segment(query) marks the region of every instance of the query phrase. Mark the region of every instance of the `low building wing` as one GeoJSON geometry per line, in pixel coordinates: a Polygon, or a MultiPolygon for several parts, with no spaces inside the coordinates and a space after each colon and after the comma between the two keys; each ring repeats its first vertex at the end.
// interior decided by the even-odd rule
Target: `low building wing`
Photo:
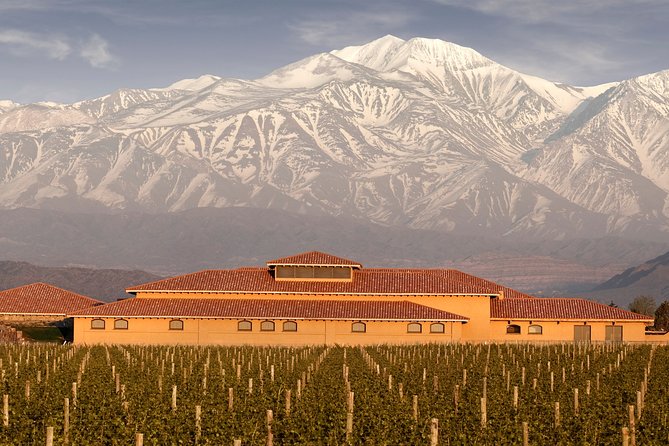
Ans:
{"type": "Polygon", "coordinates": [[[75,293],[44,283],[35,283],[0,292],[0,314],[11,315],[23,315],[27,316],[31,315],[48,316],[64,316],[68,313],[74,311],[103,304],[101,301],[75,293]]]}
{"type": "Polygon", "coordinates": [[[636,313],[596,302],[578,298],[533,298],[531,299],[492,299],[490,303],[491,319],[522,320],[596,320],[619,321],[638,321],[653,322],[653,317],[636,313]]]}
{"type": "Polygon", "coordinates": [[[151,317],[241,319],[343,320],[388,321],[411,321],[466,322],[469,318],[453,313],[406,301],[385,302],[375,301],[302,300],[237,299],[150,299],[134,298],[83,310],[70,312],[70,316],[83,317],[151,317]]]}

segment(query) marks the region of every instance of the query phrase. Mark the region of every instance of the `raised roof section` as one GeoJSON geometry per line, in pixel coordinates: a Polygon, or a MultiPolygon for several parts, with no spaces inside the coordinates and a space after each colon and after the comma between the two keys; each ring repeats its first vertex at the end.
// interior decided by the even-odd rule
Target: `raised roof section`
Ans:
{"type": "Polygon", "coordinates": [[[244,268],[233,270],[207,270],[157,281],[128,288],[128,293],[145,292],[193,292],[261,294],[266,293],[305,294],[345,294],[368,295],[476,295],[498,296],[502,293],[471,279],[472,277],[453,270],[399,270],[387,269],[383,270],[363,269],[356,271],[353,281],[293,281],[275,280],[270,269],[254,269],[244,268]],[[468,280],[460,282],[461,277],[468,280]]]}
{"type": "Polygon", "coordinates": [[[267,262],[268,267],[271,267],[279,265],[294,266],[347,266],[355,268],[363,268],[360,263],[348,259],[317,251],[312,251],[272,260],[267,262]]]}

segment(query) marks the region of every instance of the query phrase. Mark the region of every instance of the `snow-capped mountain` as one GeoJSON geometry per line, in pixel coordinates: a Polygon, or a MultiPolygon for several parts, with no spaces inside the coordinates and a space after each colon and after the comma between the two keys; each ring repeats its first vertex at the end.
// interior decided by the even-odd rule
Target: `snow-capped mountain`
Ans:
{"type": "Polygon", "coordinates": [[[669,238],[669,71],[611,84],[584,88],[551,82],[503,67],[473,50],[439,40],[416,38],[405,41],[388,35],[367,44],[315,55],[281,68],[258,80],[224,79],[210,75],[179,81],[165,88],[120,90],[100,98],[71,104],[18,104],[0,102],[0,206],[75,209],[111,208],[156,211],[176,211],[197,207],[248,206],[361,218],[384,224],[447,230],[471,234],[538,236],[557,238],[610,234],[669,238]]]}

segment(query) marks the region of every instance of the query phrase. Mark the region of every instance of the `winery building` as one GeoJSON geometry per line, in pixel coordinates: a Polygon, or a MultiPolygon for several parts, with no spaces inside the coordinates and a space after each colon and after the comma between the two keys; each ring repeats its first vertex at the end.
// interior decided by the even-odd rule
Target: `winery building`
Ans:
{"type": "Polygon", "coordinates": [[[582,299],[570,298],[537,298],[483,279],[452,269],[411,269],[365,268],[358,262],[315,251],[268,261],[265,267],[247,267],[229,270],[207,270],[148,283],[126,289],[136,297],[112,303],[69,312],[68,316],[74,318],[74,342],[80,344],[113,343],[134,344],[241,345],[276,345],[293,346],[311,344],[345,345],[391,343],[398,344],[469,341],[533,341],[554,342],[577,341],[645,341],[645,327],[653,322],[653,318],[582,299]]]}

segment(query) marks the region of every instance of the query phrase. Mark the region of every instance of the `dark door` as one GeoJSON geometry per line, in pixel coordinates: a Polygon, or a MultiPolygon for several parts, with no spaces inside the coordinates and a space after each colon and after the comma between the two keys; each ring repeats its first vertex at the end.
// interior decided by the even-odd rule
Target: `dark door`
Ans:
{"type": "Polygon", "coordinates": [[[574,340],[577,342],[589,342],[591,339],[591,326],[587,325],[575,325],[574,328],[574,340]]]}
{"type": "Polygon", "coordinates": [[[621,342],[623,339],[623,326],[610,325],[605,327],[605,340],[613,342],[621,342]]]}

